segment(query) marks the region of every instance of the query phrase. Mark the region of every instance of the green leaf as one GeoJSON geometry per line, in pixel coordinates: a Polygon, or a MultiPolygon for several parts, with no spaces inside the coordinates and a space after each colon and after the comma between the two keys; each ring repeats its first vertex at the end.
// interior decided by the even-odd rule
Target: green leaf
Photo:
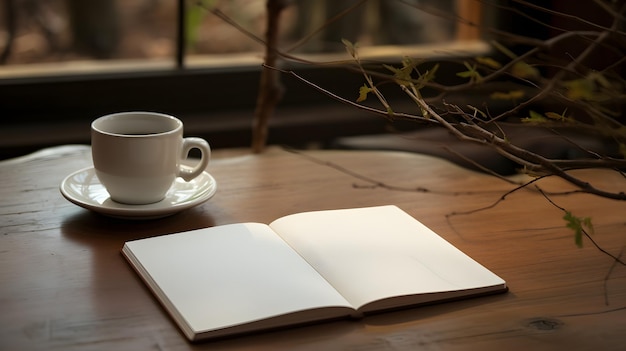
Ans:
{"type": "Polygon", "coordinates": [[[410,71],[408,75],[401,68],[397,68],[390,65],[384,64],[382,66],[392,72],[394,77],[394,81],[398,84],[404,86],[408,86],[411,82],[410,71]]]}
{"type": "Polygon", "coordinates": [[[465,67],[469,70],[463,72],[459,72],[455,74],[458,76],[464,78],[468,78],[471,80],[469,81],[474,81],[478,82],[482,80],[482,77],[478,71],[477,72],[476,67],[474,64],[473,66],[466,62],[464,62],[465,67]]]}
{"type": "Polygon", "coordinates": [[[595,93],[594,93],[596,86],[593,80],[582,78],[581,79],[577,79],[563,82],[563,84],[566,89],[566,96],[573,100],[595,100],[595,93]]]}
{"type": "Polygon", "coordinates": [[[574,231],[575,243],[579,248],[583,246],[583,233],[585,232],[585,228],[588,230],[589,234],[593,234],[594,229],[590,217],[578,217],[574,215],[569,211],[566,212],[563,218],[566,222],[566,226],[574,231]]]}
{"type": "Polygon", "coordinates": [[[391,72],[395,74],[400,71],[400,69],[393,66],[387,64],[383,64],[384,69],[385,68],[391,72]]]}
{"type": "Polygon", "coordinates": [[[437,62],[431,69],[426,71],[420,78],[420,79],[424,85],[425,84],[435,79],[435,75],[438,69],[439,69],[439,65],[437,62]]]}
{"type": "MultiPolygon", "coordinates": [[[[524,79],[535,79],[541,76],[539,70],[525,62],[519,61],[514,63],[511,69],[511,74],[516,77],[524,79]]],[[[492,41],[492,45],[498,50],[511,59],[514,60],[518,58],[516,54],[501,44],[495,41],[492,41]]]]}
{"type": "Polygon", "coordinates": [[[342,38],[341,40],[345,47],[348,53],[354,58],[356,58],[357,50],[357,45],[353,43],[346,39],[342,38]]]}
{"type": "Polygon", "coordinates": [[[496,41],[491,41],[491,44],[498,50],[502,53],[507,56],[511,59],[513,59],[517,58],[517,55],[503,45],[496,41]]]}
{"type": "Polygon", "coordinates": [[[515,63],[511,69],[511,74],[516,77],[524,79],[534,79],[540,76],[539,70],[522,61],[515,63]]]}
{"type": "Polygon", "coordinates": [[[476,61],[481,64],[491,68],[494,69],[500,69],[502,66],[502,64],[492,58],[488,57],[476,57],[476,61]]]}
{"type": "Polygon", "coordinates": [[[360,87],[359,92],[359,96],[356,101],[357,102],[362,102],[366,100],[369,93],[373,91],[371,88],[364,84],[364,85],[360,87]]]}
{"type": "Polygon", "coordinates": [[[547,112],[546,111],[545,116],[551,119],[559,121],[568,121],[569,119],[570,118],[566,116],[567,109],[566,108],[562,114],[560,114],[553,112],[547,112]]]}
{"type": "Polygon", "coordinates": [[[496,100],[510,100],[515,101],[520,99],[524,97],[525,94],[523,90],[514,90],[506,93],[500,92],[495,92],[490,95],[490,98],[496,100]]]}
{"type": "Polygon", "coordinates": [[[547,122],[547,119],[541,114],[535,111],[531,110],[529,112],[529,117],[522,119],[522,122],[529,123],[543,123],[547,122]]]}
{"type": "Polygon", "coordinates": [[[394,73],[395,82],[400,85],[405,86],[409,86],[414,81],[411,75],[413,70],[415,69],[416,63],[412,59],[405,57],[403,60],[403,68],[397,68],[390,65],[383,64],[383,67],[394,73]]]}

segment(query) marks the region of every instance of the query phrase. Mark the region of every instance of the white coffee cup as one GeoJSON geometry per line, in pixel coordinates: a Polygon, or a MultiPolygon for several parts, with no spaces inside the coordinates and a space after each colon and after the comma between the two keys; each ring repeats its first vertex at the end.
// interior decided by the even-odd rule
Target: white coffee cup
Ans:
{"type": "Polygon", "coordinates": [[[179,119],[165,114],[150,112],[121,112],[100,117],[91,123],[92,156],[97,177],[110,195],[112,200],[117,202],[136,205],[154,203],[163,199],[178,176],[189,182],[202,173],[207,166],[210,159],[210,145],[202,138],[183,138],[183,124],[179,119]],[[195,148],[200,150],[202,159],[193,167],[182,166],[181,161],[186,159],[190,150],[195,148]]]}

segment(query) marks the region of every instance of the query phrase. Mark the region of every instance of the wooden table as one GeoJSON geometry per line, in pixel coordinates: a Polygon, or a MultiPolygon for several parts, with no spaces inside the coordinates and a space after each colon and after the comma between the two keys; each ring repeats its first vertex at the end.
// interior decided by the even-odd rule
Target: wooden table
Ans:
{"type": "MultiPolygon", "coordinates": [[[[563,213],[533,189],[516,191],[493,208],[471,214],[446,216],[454,213],[475,210],[493,203],[515,186],[486,175],[466,170],[440,159],[409,153],[358,151],[307,151],[298,153],[274,148],[259,156],[227,151],[216,152],[208,169],[218,182],[218,194],[202,205],[170,217],[151,221],[130,221],[107,218],[68,203],[59,193],[59,183],[72,171],[92,165],[88,146],[66,146],[47,150],[22,158],[0,162],[0,350],[132,350],[250,349],[259,350],[416,350],[578,349],[617,350],[626,348],[626,268],[595,248],[587,238],[582,249],[575,246],[572,232],[564,226],[563,213]],[[510,293],[374,315],[359,321],[340,321],[197,344],[189,344],[172,321],[119,253],[124,241],[197,228],[244,221],[267,222],[286,214],[302,211],[378,205],[398,205],[508,282],[510,293]]],[[[555,202],[579,216],[592,216],[595,227],[594,240],[612,255],[620,255],[626,244],[626,204],[578,194],[550,196],[555,202]]],[[[613,172],[594,170],[581,173],[609,189],[625,188],[626,180],[613,172]]],[[[538,182],[545,191],[563,191],[571,187],[556,178],[538,182]]]]}

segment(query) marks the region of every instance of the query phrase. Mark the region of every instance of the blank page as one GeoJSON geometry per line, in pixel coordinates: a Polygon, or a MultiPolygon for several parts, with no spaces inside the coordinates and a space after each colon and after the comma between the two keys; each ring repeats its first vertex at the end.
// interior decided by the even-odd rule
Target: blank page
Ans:
{"type": "Polygon", "coordinates": [[[249,223],[228,225],[127,242],[124,251],[168,309],[180,323],[187,335],[191,330],[197,332],[223,328],[287,313],[323,306],[348,306],[347,301],[340,295],[311,267],[266,225],[249,223]]]}
{"type": "Polygon", "coordinates": [[[277,220],[269,225],[293,247],[350,302],[357,308],[373,301],[394,296],[447,292],[496,286],[505,289],[504,281],[396,206],[382,206],[376,207],[312,212],[290,215],[277,220]]]}

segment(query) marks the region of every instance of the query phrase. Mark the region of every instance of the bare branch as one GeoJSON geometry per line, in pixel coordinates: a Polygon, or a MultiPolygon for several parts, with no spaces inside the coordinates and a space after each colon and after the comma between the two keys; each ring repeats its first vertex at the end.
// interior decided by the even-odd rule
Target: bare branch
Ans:
{"type": "MultiPolygon", "coordinates": [[[[302,77],[293,71],[280,69],[276,67],[272,67],[264,65],[264,67],[284,73],[292,76],[309,86],[322,93],[340,102],[350,105],[359,109],[379,115],[386,118],[390,115],[385,111],[360,104],[337,95],[329,91],[302,77]]],[[[393,112],[393,118],[400,120],[402,119],[429,123],[430,125],[437,122],[423,117],[410,114],[393,112]]]]}
{"type": "MultiPolygon", "coordinates": [[[[584,228],[580,228],[582,232],[598,250],[612,258],[615,262],[626,266],[626,262],[621,259],[621,253],[619,256],[615,256],[598,245],[597,243],[589,234],[584,228]]],[[[567,210],[557,204],[540,188],[536,186],[536,188],[548,201],[550,203],[554,206],[566,214],[567,210]]]]}

